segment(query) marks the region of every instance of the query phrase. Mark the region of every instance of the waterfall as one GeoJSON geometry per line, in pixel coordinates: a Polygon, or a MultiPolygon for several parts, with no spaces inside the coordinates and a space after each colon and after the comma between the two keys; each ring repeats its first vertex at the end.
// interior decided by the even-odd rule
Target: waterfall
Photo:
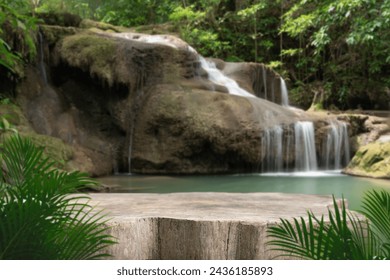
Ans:
{"type": "Polygon", "coordinates": [[[247,97],[254,97],[254,95],[243,89],[237,84],[237,82],[223,74],[216,66],[214,62],[210,61],[208,61],[203,57],[198,54],[197,53],[199,61],[203,70],[208,74],[208,79],[215,84],[220,85],[226,87],[229,93],[235,95],[247,97]]]}
{"type": "Polygon", "coordinates": [[[261,155],[263,156],[262,165],[262,171],[263,173],[269,171],[271,155],[270,150],[271,141],[270,132],[269,130],[265,130],[261,139],[261,155]]]}
{"type": "Polygon", "coordinates": [[[44,61],[44,43],[43,36],[41,32],[38,32],[39,44],[39,55],[40,53],[39,62],[39,69],[41,73],[44,84],[47,85],[48,83],[47,74],[44,61]]]}
{"type": "Polygon", "coordinates": [[[281,96],[281,105],[287,107],[289,106],[288,92],[286,84],[283,78],[281,77],[280,76],[280,80],[281,96]]]}
{"type": "Polygon", "coordinates": [[[207,60],[203,57],[193,48],[183,41],[175,37],[167,35],[144,35],[129,33],[120,33],[118,34],[113,34],[113,36],[124,38],[130,40],[136,40],[147,43],[158,44],[165,45],[176,49],[181,48],[185,48],[192,53],[195,54],[199,61],[202,69],[206,72],[209,80],[213,83],[222,86],[226,88],[229,94],[247,97],[256,97],[247,91],[240,87],[236,81],[228,77],[221,72],[216,66],[214,62],[207,60]]]}
{"type": "Polygon", "coordinates": [[[263,66],[263,77],[264,93],[264,99],[267,100],[268,100],[267,91],[267,84],[266,69],[264,65],[263,66]]]}
{"type": "Polygon", "coordinates": [[[261,145],[261,153],[263,158],[262,163],[262,172],[283,172],[283,130],[281,126],[276,126],[271,128],[264,130],[261,145]]]}
{"type": "Polygon", "coordinates": [[[323,150],[322,159],[323,167],[328,170],[333,169],[340,169],[348,164],[350,157],[350,150],[348,132],[347,123],[336,121],[338,122],[331,122],[325,141],[323,143],[323,150]]]}
{"type": "Polygon", "coordinates": [[[283,130],[280,126],[276,126],[274,129],[274,149],[275,155],[274,168],[276,172],[282,172],[283,168],[283,130]]]}
{"type": "Polygon", "coordinates": [[[292,143],[294,143],[294,139],[295,135],[290,131],[289,130],[286,136],[285,156],[287,163],[285,169],[290,171],[291,167],[289,164],[292,160],[293,157],[292,152],[292,143]]]}
{"type": "Polygon", "coordinates": [[[295,123],[294,127],[295,133],[295,169],[298,171],[311,171],[317,169],[317,161],[315,143],[315,139],[314,126],[312,122],[299,122],[295,123]]]}
{"type": "MultiPolygon", "coordinates": [[[[295,122],[293,129],[290,126],[285,132],[280,125],[266,129],[262,132],[261,143],[261,172],[282,172],[286,170],[293,169],[297,171],[312,171],[318,169],[314,126],[312,122],[306,121],[295,122]],[[295,166],[289,165],[295,162],[295,166]]],[[[193,54],[198,60],[201,70],[207,74],[207,78],[212,84],[221,86],[226,88],[229,94],[241,96],[249,98],[256,98],[253,94],[240,87],[236,81],[226,76],[223,72],[218,69],[213,61],[207,60],[196,52],[197,51],[183,41],[175,37],[167,35],[143,35],[132,33],[114,33],[111,36],[148,43],[165,45],[173,48],[187,50],[193,54]]],[[[349,147],[347,125],[341,122],[334,122],[330,126],[326,139],[322,144],[322,152],[319,153],[321,166],[328,169],[333,168],[339,169],[348,163],[349,159],[349,147]]],[[[277,81],[267,86],[267,69],[264,65],[262,68],[262,77],[258,77],[263,80],[263,98],[275,102],[275,86],[277,86],[277,81]]],[[[284,79],[280,76],[280,105],[284,107],[289,107],[288,90],[284,79]]],[[[128,159],[129,173],[131,170],[132,144],[132,138],[134,127],[134,119],[131,124],[131,132],[129,136],[128,159]]],[[[41,44],[41,63],[44,68],[42,42],[41,44]]]]}
{"type": "Polygon", "coordinates": [[[316,148],[314,123],[306,121],[301,121],[294,124],[293,131],[288,130],[284,131],[282,126],[276,126],[267,129],[262,132],[261,143],[261,172],[283,172],[292,169],[296,171],[314,171],[319,168],[318,163],[320,163],[321,169],[331,170],[334,169],[338,170],[347,165],[350,159],[350,150],[347,123],[336,121],[331,122],[326,135],[322,142],[322,152],[319,152],[319,158],[317,161],[317,152],[316,148]],[[288,162],[295,162],[295,166],[289,166],[288,162]]]}

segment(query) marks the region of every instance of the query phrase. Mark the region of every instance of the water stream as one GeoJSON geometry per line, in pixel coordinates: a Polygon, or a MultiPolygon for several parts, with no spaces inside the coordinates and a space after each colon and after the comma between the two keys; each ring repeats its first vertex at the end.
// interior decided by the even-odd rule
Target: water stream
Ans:
{"type": "Polygon", "coordinates": [[[317,159],[315,145],[315,139],[314,126],[312,122],[297,122],[294,127],[295,131],[295,171],[310,171],[317,170],[318,166],[317,163],[317,159]]]}
{"type": "Polygon", "coordinates": [[[262,170],[261,168],[262,173],[271,172],[283,172],[283,153],[284,149],[283,140],[283,128],[280,126],[276,126],[271,128],[264,131],[262,136],[261,151],[261,155],[263,155],[262,166],[262,170]]]}
{"type": "Polygon", "coordinates": [[[288,92],[286,84],[283,78],[280,78],[281,94],[281,105],[287,107],[289,106],[289,103],[288,92]]]}
{"type": "Polygon", "coordinates": [[[43,36],[41,32],[38,32],[39,44],[39,69],[41,73],[42,79],[44,83],[44,85],[48,85],[48,82],[46,69],[44,59],[44,41],[43,36]]]}
{"type": "Polygon", "coordinates": [[[350,147],[348,139],[348,129],[346,123],[337,121],[338,122],[331,122],[326,139],[323,144],[323,166],[327,169],[340,169],[348,164],[350,157],[350,147]]]}
{"type": "Polygon", "coordinates": [[[214,62],[210,61],[208,61],[203,57],[199,55],[199,60],[202,68],[208,75],[208,79],[215,84],[220,85],[227,88],[229,94],[230,94],[247,97],[255,98],[255,96],[247,91],[241,88],[237,83],[237,82],[223,74],[216,66],[214,62]]]}

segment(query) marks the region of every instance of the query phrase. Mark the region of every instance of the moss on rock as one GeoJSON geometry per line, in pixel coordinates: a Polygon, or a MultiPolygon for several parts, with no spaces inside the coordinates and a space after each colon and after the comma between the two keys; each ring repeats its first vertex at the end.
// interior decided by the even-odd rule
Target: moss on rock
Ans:
{"type": "Polygon", "coordinates": [[[122,27],[112,25],[107,23],[94,21],[93,20],[85,19],[81,21],[80,26],[80,27],[85,29],[96,28],[104,31],[113,32],[124,32],[129,31],[129,29],[122,27]]]}
{"type": "Polygon", "coordinates": [[[91,33],[85,32],[64,38],[58,50],[61,59],[66,60],[69,64],[71,66],[83,69],[83,71],[89,72],[92,77],[97,77],[105,81],[110,85],[114,84],[114,79],[113,75],[115,66],[115,55],[117,47],[115,41],[109,38],[91,33]]]}
{"type": "Polygon", "coordinates": [[[360,148],[353,158],[348,166],[345,170],[345,173],[353,175],[360,176],[378,178],[385,178],[390,179],[390,142],[383,143],[379,142],[375,142],[364,146],[360,148]]]}
{"type": "Polygon", "coordinates": [[[61,39],[66,36],[74,35],[80,31],[80,29],[73,27],[52,26],[48,25],[40,25],[40,30],[42,33],[44,37],[45,42],[49,44],[49,45],[53,45],[59,41],[61,39]]]}
{"type": "Polygon", "coordinates": [[[55,162],[56,167],[61,168],[67,170],[67,163],[72,159],[73,155],[73,151],[71,147],[63,142],[61,139],[45,135],[37,134],[32,132],[28,133],[21,133],[21,135],[30,138],[33,143],[38,147],[44,148],[44,154],[48,157],[55,162]]]}
{"type": "Polygon", "coordinates": [[[82,20],[83,19],[79,16],[74,14],[72,14],[65,12],[51,12],[47,13],[37,13],[36,15],[39,19],[43,20],[45,24],[69,27],[79,27],[82,20]]]}
{"type": "Polygon", "coordinates": [[[2,104],[0,107],[0,115],[5,116],[9,122],[19,133],[23,137],[27,137],[31,139],[34,144],[38,147],[44,148],[44,155],[52,159],[56,163],[56,167],[64,169],[69,170],[68,162],[73,158],[73,152],[72,148],[61,140],[57,138],[45,135],[38,134],[32,129],[27,120],[22,112],[21,108],[14,104],[2,104]]]}

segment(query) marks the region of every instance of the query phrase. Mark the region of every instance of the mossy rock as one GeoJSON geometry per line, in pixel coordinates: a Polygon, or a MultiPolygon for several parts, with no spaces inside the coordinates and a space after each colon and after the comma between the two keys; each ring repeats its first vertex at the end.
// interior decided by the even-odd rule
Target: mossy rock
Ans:
{"type": "Polygon", "coordinates": [[[68,62],[70,66],[76,67],[90,73],[91,77],[97,77],[111,85],[114,83],[113,73],[115,72],[115,55],[117,47],[115,40],[93,33],[84,32],[82,33],[67,37],[63,39],[58,50],[60,57],[68,62]]]}
{"type": "Polygon", "coordinates": [[[364,146],[360,148],[353,158],[348,166],[345,170],[345,173],[353,175],[369,177],[376,178],[385,178],[390,179],[390,142],[383,143],[379,142],[375,142],[364,146]]]}
{"type": "MultiPolygon", "coordinates": [[[[44,155],[48,157],[54,161],[56,167],[64,169],[68,169],[66,164],[73,158],[73,152],[72,148],[61,140],[57,138],[45,135],[41,135],[36,133],[30,126],[27,120],[21,110],[21,108],[14,104],[0,104],[0,116],[5,116],[9,122],[19,133],[22,137],[26,137],[30,138],[33,143],[38,147],[44,148],[44,155]]],[[[3,135],[5,137],[12,135],[11,131],[3,135]]]]}
{"type": "Polygon", "coordinates": [[[80,30],[80,29],[73,27],[52,26],[48,25],[40,25],[40,31],[42,32],[45,42],[49,44],[49,45],[53,45],[55,44],[61,39],[66,36],[74,35],[75,34],[81,31],[80,30]]]}
{"type": "Polygon", "coordinates": [[[64,12],[65,13],[58,13],[51,12],[47,13],[39,13],[35,15],[40,19],[43,20],[45,24],[49,25],[53,25],[69,27],[79,27],[80,23],[82,22],[82,18],[81,17],[77,15],[64,12]]]}
{"type": "MultiPolygon", "coordinates": [[[[50,136],[37,134],[31,131],[29,132],[19,132],[19,136],[30,139],[35,146],[39,148],[43,148],[43,153],[44,157],[48,158],[54,162],[54,166],[61,169],[66,170],[71,170],[70,166],[68,166],[69,161],[73,158],[73,152],[72,148],[61,140],[50,136]]],[[[9,132],[1,133],[1,137],[0,140],[1,142],[5,139],[9,137],[15,133],[9,132]]]]}
{"type": "Polygon", "coordinates": [[[1,104],[0,107],[0,116],[2,116],[7,119],[7,120],[10,124],[12,128],[14,128],[20,133],[35,133],[31,127],[28,121],[24,115],[21,108],[18,106],[14,104],[1,104]]]}
{"type": "Polygon", "coordinates": [[[170,23],[165,23],[163,24],[155,24],[147,25],[137,26],[134,31],[137,32],[154,35],[157,34],[169,34],[174,35],[178,37],[180,37],[180,33],[178,32],[178,28],[173,25],[170,23]]]}
{"type": "Polygon", "coordinates": [[[127,28],[116,26],[106,23],[102,22],[99,22],[87,19],[85,19],[80,23],[80,27],[86,29],[94,28],[99,29],[104,31],[113,32],[124,32],[129,31],[127,28]]]}
{"type": "Polygon", "coordinates": [[[67,169],[66,166],[67,162],[72,159],[73,155],[72,148],[61,140],[50,136],[37,134],[33,133],[21,133],[21,137],[22,136],[30,138],[33,143],[38,147],[44,148],[44,154],[49,158],[55,162],[56,167],[67,169]]]}

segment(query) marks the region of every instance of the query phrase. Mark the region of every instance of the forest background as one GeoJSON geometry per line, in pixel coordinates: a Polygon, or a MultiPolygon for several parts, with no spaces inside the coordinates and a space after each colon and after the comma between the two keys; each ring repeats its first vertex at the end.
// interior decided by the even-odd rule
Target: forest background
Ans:
{"type": "Polygon", "coordinates": [[[18,76],[19,69],[23,63],[33,60],[36,52],[32,33],[41,22],[42,14],[63,13],[72,13],[83,19],[90,19],[120,26],[133,27],[139,32],[168,33],[177,34],[195,48],[203,55],[234,62],[249,61],[263,63],[279,72],[288,83],[291,89],[290,96],[292,103],[306,109],[315,103],[316,109],[347,110],[347,109],[388,110],[390,99],[390,0],[184,0],[0,0],[0,66],[7,72],[8,78],[14,78],[18,76]],[[19,40],[24,43],[15,42],[15,35],[8,36],[16,30],[20,33],[19,40]]]}

